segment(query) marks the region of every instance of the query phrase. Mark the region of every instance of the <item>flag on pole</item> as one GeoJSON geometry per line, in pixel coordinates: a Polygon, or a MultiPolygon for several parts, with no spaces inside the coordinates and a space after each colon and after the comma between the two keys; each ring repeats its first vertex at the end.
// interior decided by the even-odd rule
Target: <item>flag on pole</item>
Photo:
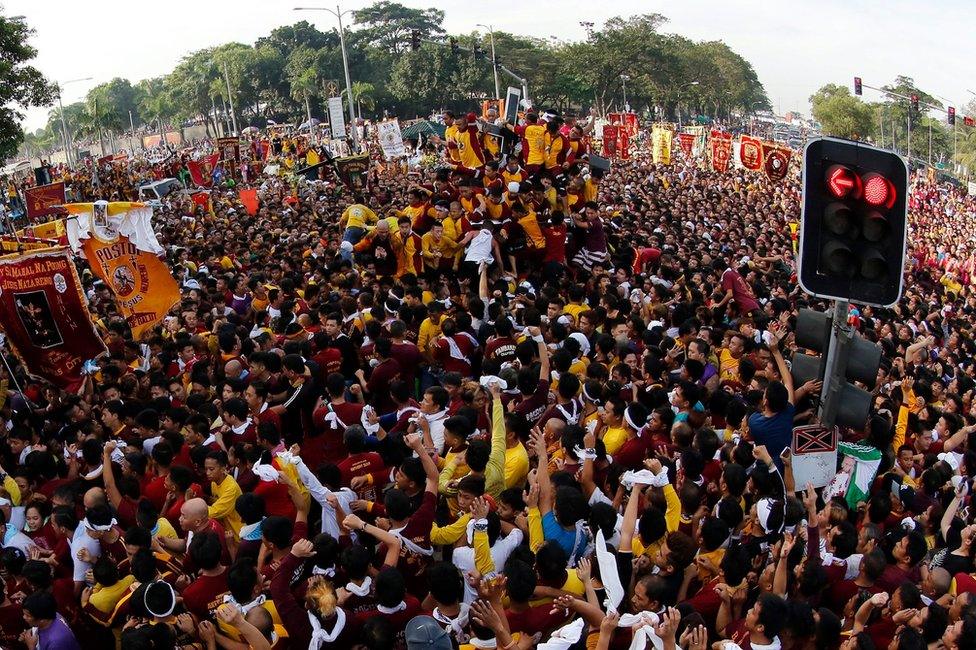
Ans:
{"type": "Polygon", "coordinates": [[[95,275],[108,285],[115,295],[120,312],[128,321],[134,340],[140,340],[147,331],[161,321],[180,298],[179,288],[165,262],[157,256],[164,252],[151,227],[152,208],[142,203],[114,202],[68,204],[65,208],[76,218],[68,220],[68,237],[74,251],[83,253],[95,275]]]}
{"type": "Polygon", "coordinates": [[[194,185],[205,187],[210,187],[213,183],[213,171],[220,158],[220,154],[213,154],[198,161],[191,160],[187,162],[187,167],[194,185]]]}
{"type": "Polygon", "coordinates": [[[253,216],[257,214],[259,206],[259,202],[257,194],[257,189],[253,188],[239,190],[239,198],[249,215],[253,216]]]}

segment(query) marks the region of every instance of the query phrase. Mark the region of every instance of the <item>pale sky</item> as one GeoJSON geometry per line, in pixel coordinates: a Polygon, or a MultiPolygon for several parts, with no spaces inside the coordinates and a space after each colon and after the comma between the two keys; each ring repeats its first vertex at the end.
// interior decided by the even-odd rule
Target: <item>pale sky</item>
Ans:
{"type": "MultiPolygon", "coordinates": [[[[486,2],[475,0],[447,4],[401,0],[402,4],[420,8],[436,6],[446,10],[445,28],[450,32],[471,32],[477,23],[492,24],[495,29],[544,38],[582,39],[585,35],[579,21],[593,21],[599,26],[611,16],[658,12],[669,19],[662,29],[697,40],[722,40],[752,63],[776,110],[809,112],[808,96],[825,83],[851,84],[854,75],[862,76],[866,85],[879,86],[891,82],[897,74],[913,77],[920,88],[960,108],[974,97],[966,89],[976,89],[976,82],[965,75],[966,62],[976,58],[976,42],[971,37],[970,5],[958,0],[948,0],[935,4],[904,0],[793,0],[785,3],[766,0],[620,0],[602,3],[580,0],[522,2],[486,2]]],[[[51,79],[60,82],[90,76],[94,80],[64,85],[64,104],[80,99],[93,86],[117,76],[136,81],[167,73],[188,52],[230,41],[251,43],[275,27],[307,19],[325,32],[335,25],[335,19],[326,12],[294,12],[292,7],[322,4],[314,0],[172,0],[165,2],[98,0],[88,2],[5,0],[2,11],[8,16],[23,15],[36,31],[33,43],[39,52],[35,65],[51,79]]],[[[46,123],[47,109],[32,109],[24,124],[31,131],[46,123]]],[[[367,0],[346,0],[342,9],[355,9],[372,4],[367,0]]],[[[865,88],[865,99],[877,99],[878,94],[865,88]]],[[[530,90],[534,80],[528,71],[530,90]]]]}

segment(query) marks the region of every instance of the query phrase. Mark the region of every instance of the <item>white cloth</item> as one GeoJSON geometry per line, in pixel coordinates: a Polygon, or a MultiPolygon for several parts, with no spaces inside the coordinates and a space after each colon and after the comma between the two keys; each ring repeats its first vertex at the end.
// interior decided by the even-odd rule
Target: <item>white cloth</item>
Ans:
{"type": "Polygon", "coordinates": [[[346,591],[361,597],[365,597],[370,593],[372,586],[372,580],[370,576],[366,576],[362,584],[363,585],[357,585],[351,581],[345,585],[346,591]]]}
{"type": "Polygon", "coordinates": [[[537,650],[567,650],[580,639],[585,627],[585,621],[581,617],[562,627],[554,631],[546,642],[541,643],[537,646],[537,650]]]}
{"type": "Polygon", "coordinates": [[[624,614],[619,617],[618,627],[629,627],[634,628],[632,642],[628,650],[644,650],[648,645],[648,641],[657,650],[663,650],[663,640],[654,632],[654,628],[659,622],[659,617],[655,612],[643,611],[637,614],[624,614]]]}
{"type": "Polygon", "coordinates": [[[261,606],[266,602],[267,598],[263,594],[248,603],[242,604],[237,601],[230,593],[224,595],[223,602],[226,604],[230,604],[235,606],[245,615],[251,611],[251,610],[261,606]]]}
{"type": "Polygon", "coordinates": [[[294,463],[300,480],[306,487],[311,495],[322,507],[321,532],[329,534],[335,539],[339,539],[343,533],[336,520],[334,507],[329,503],[327,498],[330,494],[336,496],[343,511],[348,514],[352,512],[351,502],[359,496],[349,488],[344,487],[337,491],[333,491],[323,485],[300,457],[295,457],[298,461],[294,463]]]}
{"type": "Polygon", "coordinates": [[[446,629],[458,643],[466,643],[470,637],[465,631],[468,625],[469,620],[470,604],[463,602],[459,604],[459,614],[455,617],[451,617],[440,612],[439,608],[435,607],[432,612],[431,616],[436,620],[446,626],[446,629]]]}
{"type": "Polygon", "coordinates": [[[252,471],[261,481],[268,482],[278,482],[278,471],[270,464],[266,464],[260,461],[252,466],[252,471]]]}
{"type": "Polygon", "coordinates": [[[325,643],[330,643],[336,640],[343,630],[346,622],[346,614],[342,608],[335,609],[336,621],[331,631],[326,631],[322,626],[318,616],[311,612],[307,613],[312,630],[311,640],[308,646],[309,650],[318,650],[325,643]]]}
{"type": "Polygon", "coordinates": [[[492,246],[493,237],[489,229],[482,229],[470,242],[466,251],[464,261],[478,263],[485,262],[489,264],[493,263],[492,246]]]}
{"type": "Polygon", "coordinates": [[[99,238],[112,240],[111,232],[124,236],[141,251],[159,255],[166,251],[159,243],[152,227],[152,207],[146,206],[131,209],[127,211],[107,217],[108,226],[107,230],[100,226],[96,227],[93,222],[94,214],[92,210],[75,215],[65,220],[66,235],[73,252],[80,252],[82,241],[92,237],[92,231],[97,229],[99,238]]]}
{"type": "MultiPolygon", "coordinates": [[[[524,537],[521,529],[515,528],[507,536],[497,538],[494,545],[489,549],[496,571],[500,572],[513,551],[522,543],[524,537]]],[[[454,549],[451,560],[463,575],[475,570],[474,548],[470,546],[462,546],[454,549]]],[[[478,598],[477,591],[465,581],[463,602],[470,603],[478,598]]],[[[469,522],[469,532],[472,528],[473,524],[469,522]]]]}
{"type": "Polygon", "coordinates": [[[625,594],[624,588],[621,584],[614,554],[607,550],[607,546],[603,530],[598,529],[596,539],[596,555],[602,581],[606,594],[604,604],[606,612],[616,611],[625,594]]]}
{"type": "Polygon", "coordinates": [[[629,470],[622,475],[620,481],[623,486],[628,489],[635,484],[642,485],[648,485],[656,487],[664,487],[668,482],[668,467],[663,467],[661,472],[657,475],[646,469],[635,471],[629,470]]]}
{"type": "Polygon", "coordinates": [[[388,607],[378,604],[376,606],[378,612],[389,615],[402,611],[406,610],[406,605],[404,601],[401,601],[399,604],[393,607],[388,607]]]}

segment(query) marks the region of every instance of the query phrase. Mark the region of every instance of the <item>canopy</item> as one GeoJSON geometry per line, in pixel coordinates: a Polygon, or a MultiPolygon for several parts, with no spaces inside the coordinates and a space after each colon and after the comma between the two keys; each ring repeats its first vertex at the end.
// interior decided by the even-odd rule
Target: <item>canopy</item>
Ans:
{"type": "Polygon", "coordinates": [[[444,136],[446,129],[445,125],[426,120],[421,120],[403,129],[401,135],[403,139],[417,139],[420,134],[425,136],[436,135],[440,137],[444,136]]]}

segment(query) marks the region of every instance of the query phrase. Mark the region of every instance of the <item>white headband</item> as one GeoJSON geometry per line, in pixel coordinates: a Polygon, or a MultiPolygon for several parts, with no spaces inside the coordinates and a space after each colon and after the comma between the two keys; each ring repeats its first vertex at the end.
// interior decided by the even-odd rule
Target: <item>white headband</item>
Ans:
{"type": "Polygon", "coordinates": [[[104,525],[96,525],[89,522],[87,518],[84,518],[81,523],[87,528],[94,531],[101,532],[106,532],[110,530],[117,525],[117,520],[113,517],[108,524],[104,525]]]}
{"type": "Polygon", "coordinates": [[[168,617],[174,611],[176,603],[176,598],[174,589],[170,584],[162,580],[157,580],[149,584],[144,592],[144,605],[147,611],[155,617],[160,618],[168,617]],[[172,598],[171,603],[166,611],[161,613],[153,612],[148,605],[148,594],[151,587],[157,584],[162,584],[167,588],[172,598]]]}

